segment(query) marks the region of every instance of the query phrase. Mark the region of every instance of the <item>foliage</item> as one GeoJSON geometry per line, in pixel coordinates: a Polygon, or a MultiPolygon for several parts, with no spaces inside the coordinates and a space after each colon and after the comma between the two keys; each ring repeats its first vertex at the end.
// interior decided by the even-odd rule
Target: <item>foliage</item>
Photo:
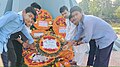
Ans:
{"type": "Polygon", "coordinates": [[[115,17],[116,15],[119,19],[120,17],[120,5],[115,11],[115,17]]]}
{"type": "Polygon", "coordinates": [[[95,1],[90,1],[89,4],[89,13],[93,15],[99,15],[100,13],[100,9],[99,0],[93,0],[95,1]]]}
{"type": "Polygon", "coordinates": [[[118,23],[112,23],[114,22],[110,23],[115,31],[117,35],[118,33],[120,36],[120,24],[118,23]]]}
{"type": "Polygon", "coordinates": [[[81,0],[83,1],[79,3],[79,5],[83,10],[85,14],[91,14],[102,18],[106,20],[113,21],[111,20],[115,20],[115,22],[118,22],[119,21],[118,18],[120,14],[120,6],[119,8],[120,4],[120,0],[113,0],[115,1],[109,0],[81,0]],[[117,16],[115,16],[116,13],[117,16]]]}

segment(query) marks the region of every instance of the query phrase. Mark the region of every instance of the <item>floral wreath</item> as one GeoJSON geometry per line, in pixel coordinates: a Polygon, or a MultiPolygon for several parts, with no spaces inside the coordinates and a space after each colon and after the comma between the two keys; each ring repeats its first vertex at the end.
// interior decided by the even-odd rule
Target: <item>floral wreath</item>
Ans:
{"type": "Polygon", "coordinates": [[[55,61],[55,58],[53,57],[47,57],[39,55],[37,52],[32,52],[30,53],[24,57],[25,64],[27,64],[29,66],[46,66],[50,64],[55,61]]]}
{"type": "Polygon", "coordinates": [[[38,19],[36,19],[37,21],[34,25],[37,29],[41,29],[41,28],[45,30],[48,30],[52,24],[52,16],[51,15],[47,10],[41,9],[40,12],[36,18],[38,19]]]}
{"type": "Polygon", "coordinates": [[[50,57],[57,57],[62,50],[62,48],[66,42],[65,42],[64,38],[62,38],[61,36],[55,35],[54,34],[53,35],[50,35],[50,34],[45,34],[45,35],[43,35],[43,37],[39,39],[38,43],[39,42],[39,44],[37,44],[37,46],[38,48],[37,49],[39,53],[41,53],[41,55],[50,56],[50,57]],[[53,44],[48,44],[48,45],[45,43],[43,44],[43,42],[47,42],[47,41],[51,40],[52,42],[55,42],[56,44],[52,46],[56,46],[57,48],[54,47],[53,49],[49,49],[51,46],[48,46],[53,44]],[[45,48],[44,46],[44,44],[47,45],[48,47],[45,48]],[[56,41],[56,42],[55,41],[56,41]],[[47,48],[48,48],[48,49],[47,48]]]}
{"type": "Polygon", "coordinates": [[[63,16],[59,16],[54,20],[53,25],[53,29],[56,35],[61,35],[64,39],[66,35],[66,30],[65,32],[66,26],[66,20],[63,16]]]}

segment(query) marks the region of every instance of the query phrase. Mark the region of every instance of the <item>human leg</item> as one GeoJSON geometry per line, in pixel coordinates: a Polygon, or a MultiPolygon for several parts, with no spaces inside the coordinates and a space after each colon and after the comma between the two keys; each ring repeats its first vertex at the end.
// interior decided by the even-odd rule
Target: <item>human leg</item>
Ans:
{"type": "Polygon", "coordinates": [[[96,52],[96,44],[95,40],[91,40],[89,43],[90,47],[90,49],[88,57],[87,66],[93,66],[95,54],[96,52]]]}
{"type": "Polygon", "coordinates": [[[113,42],[110,44],[111,45],[105,48],[101,49],[98,48],[97,50],[95,62],[93,67],[108,67],[110,57],[113,46],[114,42],[113,42]]]}

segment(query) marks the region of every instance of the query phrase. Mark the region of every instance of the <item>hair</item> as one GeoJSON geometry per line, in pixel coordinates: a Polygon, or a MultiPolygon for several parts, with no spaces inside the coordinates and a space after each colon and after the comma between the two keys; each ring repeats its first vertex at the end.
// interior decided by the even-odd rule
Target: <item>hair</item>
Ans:
{"type": "Polygon", "coordinates": [[[34,16],[34,18],[35,16],[34,21],[36,21],[36,16],[37,14],[34,8],[32,7],[28,7],[25,9],[26,13],[27,13],[31,12],[34,16]]]}
{"type": "Polygon", "coordinates": [[[78,12],[82,13],[82,9],[78,6],[75,6],[70,9],[70,13],[74,12],[75,11],[80,11],[78,12]]]}
{"type": "Polygon", "coordinates": [[[40,11],[41,7],[41,6],[35,2],[34,1],[31,5],[31,7],[36,8],[38,8],[40,11]]]}
{"type": "Polygon", "coordinates": [[[68,8],[66,6],[62,6],[59,11],[60,11],[60,13],[64,12],[66,9],[68,12],[68,8]]]}
{"type": "Polygon", "coordinates": [[[70,13],[69,17],[69,21],[72,17],[72,16],[70,13]]]}

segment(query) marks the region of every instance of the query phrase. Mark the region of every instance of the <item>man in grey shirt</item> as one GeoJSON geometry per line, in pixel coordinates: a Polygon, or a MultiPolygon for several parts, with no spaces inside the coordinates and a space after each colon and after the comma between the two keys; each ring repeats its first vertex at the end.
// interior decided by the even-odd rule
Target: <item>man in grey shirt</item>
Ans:
{"type": "Polygon", "coordinates": [[[72,43],[71,45],[73,44],[77,46],[77,45],[85,43],[90,43],[88,42],[92,39],[94,39],[96,43],[92,45],[96,45],[97,47],[96,57],[95,62],[93,66],[94,67],[108,67],[109,60],[111,52],[114,42],[117,38],[117,36],[111,26],[105,21],[97,17],[90,15],[84,15],[82,12],[81,8],[77,6],[75,6],[71,8],[70,11],[73,21],[72,22],[79,28],[77,28],[78,30],[76,36],[74,37],[74,41],[70,42],[72,43]],[[82,40],[79,40],[80,36],[84,33],[84,37],[85,36],[82,40]]]}

